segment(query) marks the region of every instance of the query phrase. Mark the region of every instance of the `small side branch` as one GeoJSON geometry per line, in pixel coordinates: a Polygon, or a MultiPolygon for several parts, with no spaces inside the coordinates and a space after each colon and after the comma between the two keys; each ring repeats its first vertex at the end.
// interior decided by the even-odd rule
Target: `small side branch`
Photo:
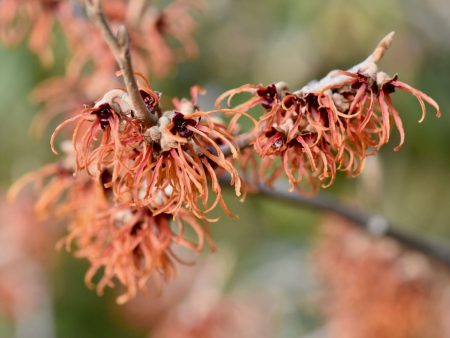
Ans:
{"type": "Polygon", "coordinates": [[[392,31],[383,38],[378,44],[373,52],[370,57],[373,62],[377,63],[381,60],[385,53],[390,47],[392,43],[395,34],[396,33],[392,31]]]}
{"type": "Polygon", "coordinates": [[[121,70],[127,90],[131,100],[134,109],[135,117],[143,121],[144,124],[149,127],[156,125],[158,119],[157,116],[148,111],[141,96],[136,80],[131,60],[128,32],[124,26],[120,26],[117,33],[117,36],[115,36],[103,11],[101,5],[100,0],[85,0],[87,13],[93,22],[97,25],[114,56],[121,70]]]}

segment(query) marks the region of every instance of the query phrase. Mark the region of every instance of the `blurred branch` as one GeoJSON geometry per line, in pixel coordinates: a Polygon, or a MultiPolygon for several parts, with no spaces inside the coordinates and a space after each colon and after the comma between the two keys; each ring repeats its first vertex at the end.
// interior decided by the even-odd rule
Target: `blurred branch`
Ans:
{"type": "Polygon", "coordinates": [[[143,121],[144,124],[149,127],[155,125],[158,120],[157,116],[148,111],[143,100],[138,87],[135,76],[130,55],[129,36],[127,30],[123,25],[118,28],[117,36],[115,36],[103,11],[100,0],[85,0],[86,8],[88,14],[92,21],[97,25],[116,60],[120,68],[129,95],[134,109],[135,117],[143,121]]]}
{"type": "Polygon", "coordinates": [[[431,242],[427,240],[402,231],[397,228],[382,215],[370,214],[346,205],[334,198],[323,194],[313,197],[306,197],[294,192],[288,192],[287,187],[269,187],[261,183],[256,192],[263,196],[297,205],[301,205],[310,208],[321,211],[325,211],[334,213],[350,221],[352,225],[374,236],[384,236],[393,239],[407,247],[420,252],[441,262],[450,267],[450,251],[448,247],[431,242]]]}
{"type": "Polygon", "coordinates": [[[322,327],[318,329],[317,329],[299,337],[300,338],[326,338],[327,336],[327,332],[326,327],[322,327]]]}
{"type": "MultiPolygon", "coordinates": [[[[370,214],[343,203],[331,196],[322,194],[312,197],[308,197],[295,192],[289,192],[287,186],[279,186],[270,187],[260,182],[257,188],[252,190],[251,193],[257,195],[293,204],[297,206],[302,206],[316,210],[330,212],[349,220],[350,224],[376,237],[385,236],[409,248],[417,251],[429,257],[436,259],[450,268],[450,249],[444,245],[430,242],[430,241],[400,230],[396,227],[383,216],[378,214],[370,214]]],[[[227,186],[230,178],[224,175],[219,180],[222,185],[227,186]]]]}

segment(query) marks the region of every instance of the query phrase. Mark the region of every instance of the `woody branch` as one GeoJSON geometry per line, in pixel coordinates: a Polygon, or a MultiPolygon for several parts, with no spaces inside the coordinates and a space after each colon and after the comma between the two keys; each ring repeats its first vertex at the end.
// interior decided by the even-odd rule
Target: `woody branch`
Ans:
{"type": "Polygon", "coordinates": [[[156,124],[158,120],[157,116],[147,110],[139,90],[135,76],[131,59],[129,41],[129,35],[124,25],[120,26],[117,32],[117,35],[114,34],[108,21],[103,11],[100,0],[85,0],[85,4],[88,15],[91,19],[98,27],[115,58],[121,70],[128,93],[130,96],[134,111],[135,117],[143,121],[146,126],[150,127],[156,124]]]}
{"type": "Polygon", "coordinates": [[[358,210],[354,208],[344,204],[333,197],[320,194],[314,197],[307,197],[297,194],[291,193],[280,187],[269,187],[261,183],[258,188],[257,193],[263,196],[281,201],[298,205],[302,205],[315,210],[330,212],[342,217],[350,222],[350,224],[368,233],[373,236],[384,236],[394,240],[406,247],[415,250],[444,264],[450,267],[450,252],[447,247],[433,243],[428,240],[417,237],[398,229],[382,215],[377,215],[358,210]]]}

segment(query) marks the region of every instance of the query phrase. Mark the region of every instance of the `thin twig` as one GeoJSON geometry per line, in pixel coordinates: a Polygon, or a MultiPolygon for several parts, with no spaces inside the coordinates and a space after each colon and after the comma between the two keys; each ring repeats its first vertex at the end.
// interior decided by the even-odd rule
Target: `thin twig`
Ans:
{"type": "Polygon", "coordinates": [[[93,22],[97,25],[115,58],[121,70],[127,90],[131,100],[134,110],[135,117],[143,121],[146,126],[150,127],[156,124],[158,120],[157,116],[148,111],[143,100],[138,87],[135,76],[130,55],[129,36],[125,26],[120,26],[117,33],[117,36],[115,36],[103,11],[101,5],[100,0],[85,0],[87,13],[93,22]]]}

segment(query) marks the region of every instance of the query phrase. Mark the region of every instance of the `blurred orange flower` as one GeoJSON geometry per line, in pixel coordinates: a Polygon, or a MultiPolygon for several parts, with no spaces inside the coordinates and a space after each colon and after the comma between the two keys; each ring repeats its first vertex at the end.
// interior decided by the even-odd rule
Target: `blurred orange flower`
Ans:
{"type": "Polygon", "coordinates": [[[449,334],[446,314],[450,312],[450,299],[448,295],[449,275],[419,254],[405,251],[398,244],[386,239],[373,239],[355,229],[345,221],[331,216],[322,227],[322,234],[314,255],[318,274],[324,288],[323,307],[328,320],[328,329],[331,336],[339,338],[367,337],[382,338],[447,337],[449,334]]]}

